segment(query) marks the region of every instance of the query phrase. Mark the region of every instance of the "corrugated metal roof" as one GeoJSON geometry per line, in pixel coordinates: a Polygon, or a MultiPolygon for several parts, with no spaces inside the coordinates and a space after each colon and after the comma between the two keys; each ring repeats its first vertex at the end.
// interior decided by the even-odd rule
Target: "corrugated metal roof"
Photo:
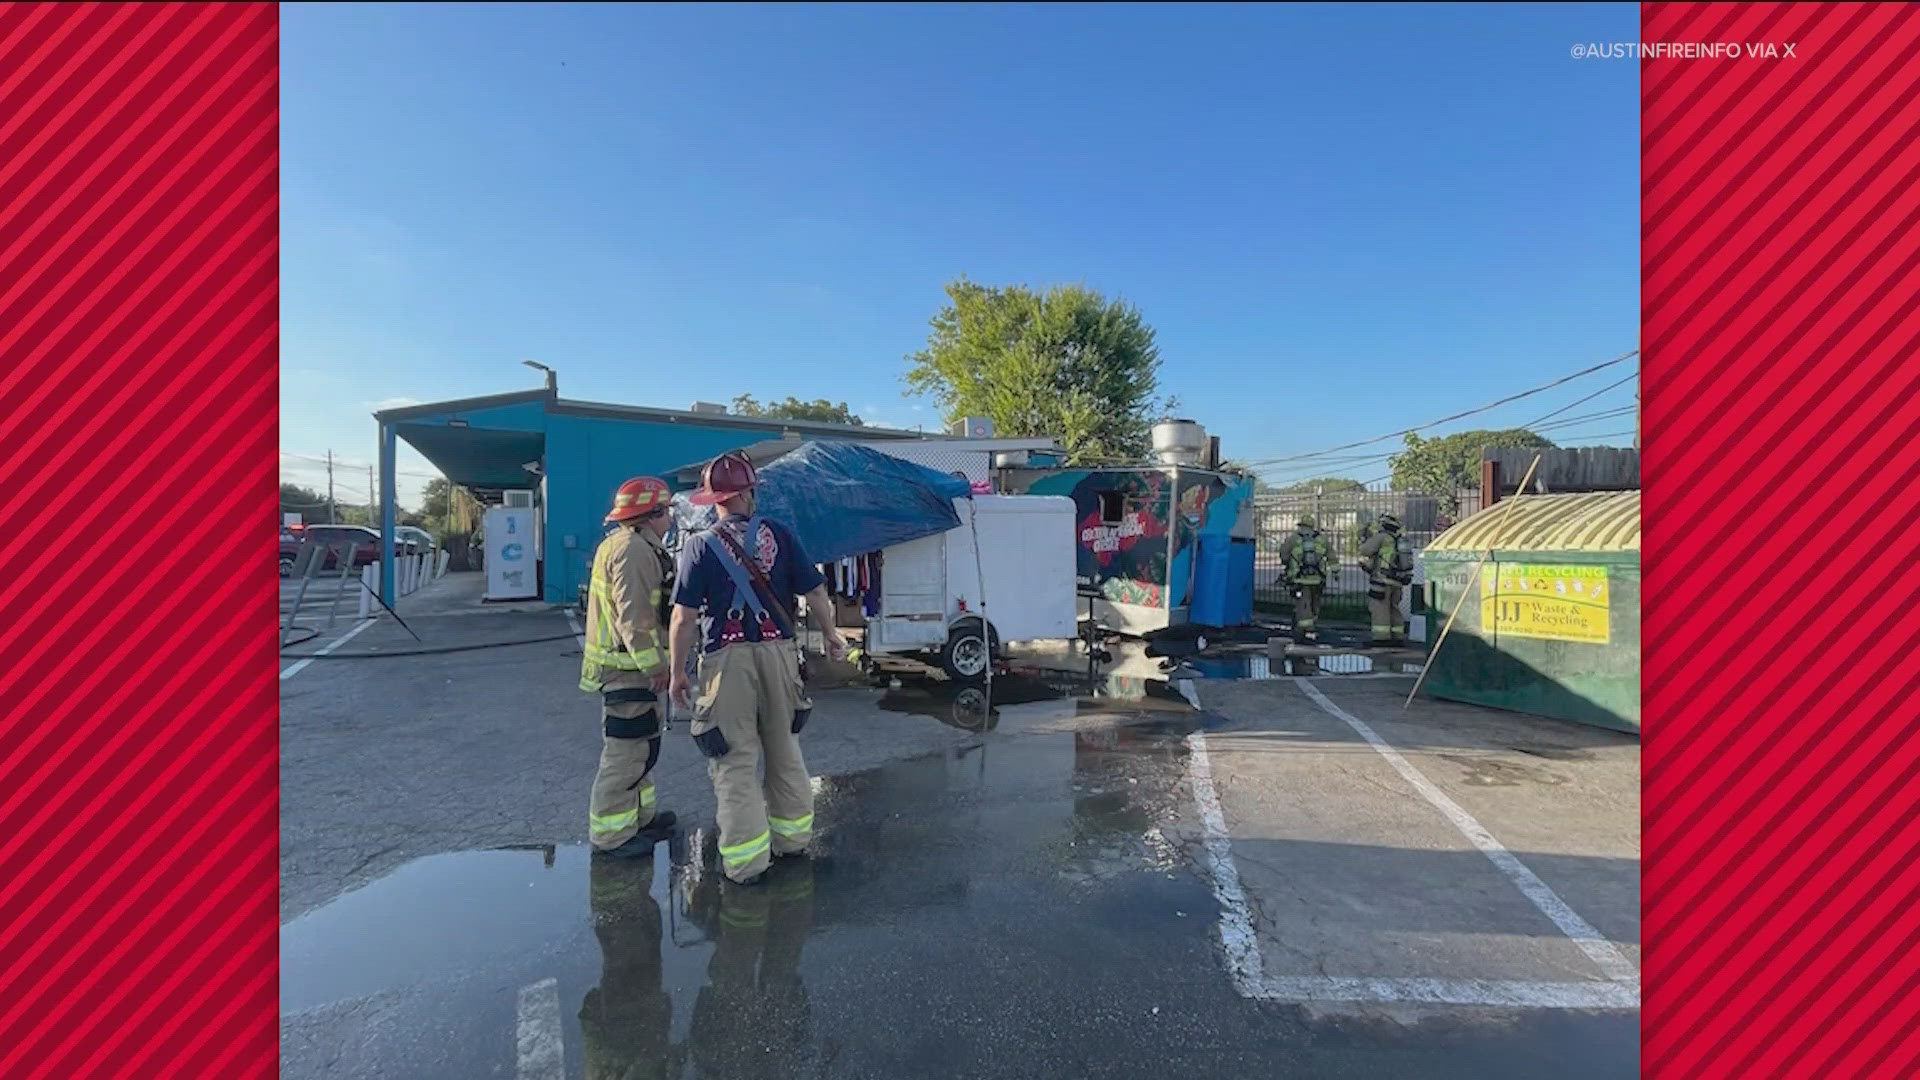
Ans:
{"type": "Polygon", "coordinates": [[[1553,495],[1527,495],[1505,500],[1472,515],[1441,534],[1424,551],[1542,551],[1638,552],[1640,545],[1640,491],[1623,491],[1553,495]]]}

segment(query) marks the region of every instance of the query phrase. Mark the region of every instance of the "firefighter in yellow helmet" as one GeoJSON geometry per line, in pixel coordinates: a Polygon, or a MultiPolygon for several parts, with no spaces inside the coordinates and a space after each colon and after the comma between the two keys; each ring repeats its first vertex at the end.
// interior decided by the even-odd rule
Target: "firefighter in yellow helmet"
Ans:
{"type": "Polygon", "coordinates": [[[1359,548],[1360,560],[1368,575],[1368,591],[1372,644],[1377,645],[1400,645],[1406,643],[1407,625],[1402,602],[1404,590],[1412,581],[1412,551],[1401,535],[1401,524],[1394,514],[1381,514],[1378,520],[1378,528],[1359,548]]]}
{"type": "Polygon", "coordinates": [[[589,837],[596,851],[625,858],[650,855],[655,844],[672,833],[676,818],[672,812],[657,812],[655,788],[650,776],[660,752],[665,715],[661,699],[669,687],[666,631],[674,565],[663,544],[669,525],[670,492],[664,481],[644,476],[623,483],[605,520],[616,527],[601,541],[594,558],[586,615],[586,638],[579,686],[585,691],[603,696],[603,749],[589,802],[589,837]]]}
{"type": "Polygon", "coordinates": [[[716,798],[722,868],[727,879],[750,884],[763,878],[772,857],[804,854],[813,834],[813,793],[798,737],[811,714],[797,637],[794,598],[804,595],[823,636],[829,657],[838,660],[847,653],[822,576],[785,524],[755,515],[757,475],[748,457],[734,452],[709,462],[691,503],[718,507],[718,523],[685,540],[673,596],[671,686],[674,704],[693,711],[689,732],[707,759],[716,798]],[[690,680],[689,665],[698,656],[697,688],[690,680]]]}
{"type": "Polygon", "coordinates": [[[1302,516],[1297,520],[1296,531],[1287,537],[1280,550],[1284,580],[1293,595],[1295,616],[1294,627],[1296,634],[1304,643],[1318,642],[1318,620],[1324,591],[1338,568],[1329,541],[1319,532],[1314,517],[1302,516]]]}

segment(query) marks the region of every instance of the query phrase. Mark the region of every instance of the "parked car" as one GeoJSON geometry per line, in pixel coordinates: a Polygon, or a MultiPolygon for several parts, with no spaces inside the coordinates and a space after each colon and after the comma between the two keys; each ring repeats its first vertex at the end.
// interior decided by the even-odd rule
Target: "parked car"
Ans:
{"type": "Polygon", "coordinates": [[[279,566],[280,576],[284,578],[291,576],[300,550],[301,539],[299,535],[290,530],[283,528],[280,533],[279,566]]]}
{"type": "MultiPolygon", "coordinates": [[[[378,562],[380,538],[379,532],[365,526],[343,525],[308,525],[304,531],[307,543],[325,545],[320,570],[338,570],[340,555],[351,547],[354,567],[358,568],[378,562]]],[[[395,551],[403,550],[398,544],[395,551]]]]}
{"type": "Polygon", "coordinates": [[[395,531],[396,535],[396,553],[421,554],[431,552],[437,549],[438,545],[432,534],[421,528],[409,526],[397,526],[395,531]]]}

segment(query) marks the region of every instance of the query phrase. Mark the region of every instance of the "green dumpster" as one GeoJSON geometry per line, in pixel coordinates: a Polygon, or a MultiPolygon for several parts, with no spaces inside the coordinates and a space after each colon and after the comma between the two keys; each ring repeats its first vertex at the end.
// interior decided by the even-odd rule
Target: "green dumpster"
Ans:
{"type": "Polygon", "coordinates": [[[1640,493],[1628,491],[1519,497],[1517,504],[1501,503],[1471,516],[1446,531],[1422,552],[1434,636],[1470,584],[1472,588],[1443,644],[1429,656],[1425,687],[1434,697],[1553,717],[1636,733],[1640,730],[1640,493]],[[1476,584],[1474,568],[1484,559],[1476,584]]]}

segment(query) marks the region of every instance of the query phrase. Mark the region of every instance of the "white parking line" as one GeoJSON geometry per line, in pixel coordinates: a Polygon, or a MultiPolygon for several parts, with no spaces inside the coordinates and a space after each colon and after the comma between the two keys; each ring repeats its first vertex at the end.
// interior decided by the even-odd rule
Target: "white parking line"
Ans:
{"type": "Polygon", "coordinates": [[[1241,996],[1288,1003],[1433,1004],[1572,1009],[1638,1009],[1640,996],[1638,975],[1622,953],[1575,913],[1469,815],[1439,791],[1362,722],[1347,715],[1304,680],[1301,687],[1325,709],[1349,724],[1456,825],[1607,974],[1607,981],[1553,982],[1548,981],[1266,975],[1251,911],[1232,856],[1231,840],[1212,778],[1212,767],[1204,732],[1188,735],[1188,775],[1203,829],[1206,860],[1221,913],[1218,930],[1230,977],[1241,996]]]}
{"type": "Polygon", "coordinates": [[[304,658],[280,671],[279,680],[284,681],[299,673],[312,663],[315,657],[328,655],[372,624],[374,620],[369,619],[358,623],[341,636],[317,650],[312,657],[304,658]]]}
{"type": "Polygon", "coordinates": [[[1320,708],[1349,725],[1452,823],[1477,848],[1514,883],[1516,887],[1611,979],[1621,983],[1636,982],[1639,974],[1629,959],[1594,927],[1572,910],[1550,887],[1506,849],[1491,833],[1416,769],[1363,722],[1342,710],[1309,682],[1302,681],[1301,688],[1320,708]]]}
{"type": "Polygon", "coordinates": [[[1224,817],[1212,780],[1211,765],[1203,733],[1196,732],[1188,736],[1190,779],[1205,833],[1205,851],[1221,913],[1219,932],[1228,967],[1238,991],[1244,996],[1261,996],[1263,966],[1250,913],[1231,853],[1231,844],[1224,817]]]}
{"type": "Polygon", "coordinates": [[[522,988],[518,996],[516,1040],[517,1044],[517,1080],[565,1080],[564,1051],[557,979],[549,978],[522,988]]]}
{"type": "Polygon", "coordinates": [[[584,649],[586,644],[583,630],[571,609],[566,609],[565,616],[571,629],[580,645],[584,649]]]}
{"type": "Polygon", "coordinates": [[[1269,978],[1262,980],[1260,998],[1297,1003],[1393,1004],[1406,1003],[1577,1009],[1633,1009],[1639,1006],[1638,986],[1611,981],[1575,982],[1541,982],[1506,980],[1403,978],[1351,978],[1314,976],[1269,978]]]}

